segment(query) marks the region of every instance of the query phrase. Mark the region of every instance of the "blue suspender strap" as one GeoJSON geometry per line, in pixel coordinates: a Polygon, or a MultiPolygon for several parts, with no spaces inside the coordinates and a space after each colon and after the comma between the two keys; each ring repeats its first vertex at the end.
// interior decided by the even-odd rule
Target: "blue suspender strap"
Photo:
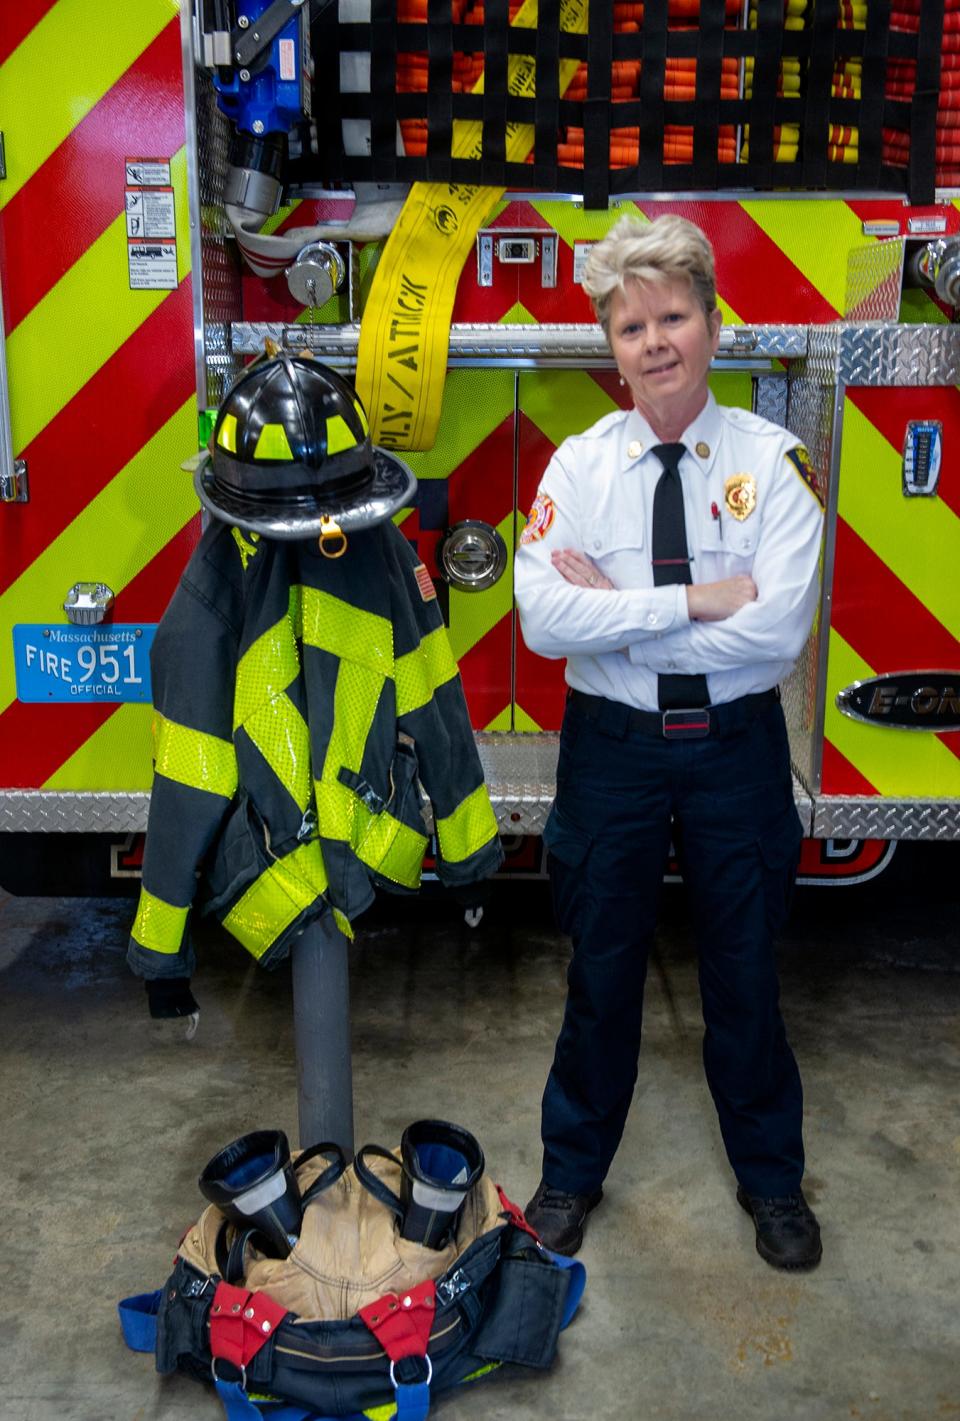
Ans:
{"type": "Polygon", "coordinates": [[[324,1421],[314,1412],[299,1405],[264,1403],[264,1410],[247,1395],[239,1381],[233,1383],[216,1378],[215,1385],[228,1421],[324,1421]]]}
{"type": "Polygon", "coordinates": [[[585,1288],[586,1278],[586,1267],[577,1260],[546,1250],[555,1264],[559,1267],[570,1271],[570,1278],[561,1323],[561,1330],[567,1327],[576,1312],[585,1288]]]}
{"type": "Polygon", "coordinates": [[[155,1352],[157,1320],[161,1291],[155,1292],[137,1295],[121,1300],[118,1306],[119,1319],[124,1339],[128,1347],[132,1350],[143,1352],[155,1352]]]}
{"type": "Polygon", "coordinates": [[[397,1408],[395,1421],[425,1421],[429,1410],[430,1400],[429,1382],[425,1380],[417,1383],[395,1385],[395,1399],[397,1408]]]}

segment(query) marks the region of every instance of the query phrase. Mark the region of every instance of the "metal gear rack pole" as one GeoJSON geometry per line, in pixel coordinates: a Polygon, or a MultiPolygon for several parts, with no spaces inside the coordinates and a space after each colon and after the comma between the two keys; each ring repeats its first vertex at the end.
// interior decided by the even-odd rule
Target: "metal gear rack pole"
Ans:
{"type": "Polygon", "coordinates": [[[327,913],[309,925],[292,947],[292,981],[300,1146],[304,1148],[323,1141],[339,1144],[350,1159],[354,1150],[348,954],[348,940],[335,925],[332,914],[327,913]]]}

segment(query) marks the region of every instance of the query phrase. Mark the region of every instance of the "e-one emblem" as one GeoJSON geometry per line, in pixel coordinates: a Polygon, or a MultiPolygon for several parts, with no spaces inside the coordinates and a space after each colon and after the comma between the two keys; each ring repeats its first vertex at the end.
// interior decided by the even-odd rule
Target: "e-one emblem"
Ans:
{"type": "Polygon", "coordinates": [[[845,715],[870,724],[905,729],[941,732],[960,730],[960,670],[893,673],[859,682],[841,690],[836,697],[837,708],[845,715]]]}

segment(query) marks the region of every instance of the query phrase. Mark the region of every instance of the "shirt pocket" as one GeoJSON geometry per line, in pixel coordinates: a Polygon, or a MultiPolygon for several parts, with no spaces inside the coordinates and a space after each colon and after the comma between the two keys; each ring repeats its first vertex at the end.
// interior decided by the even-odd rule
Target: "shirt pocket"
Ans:
{"type": "MultiPolygon", "coordinates": [[[[712,517],[701,526],[700,553],[707,565],[705,570],[712,576],[730,576],[740,572],[750,572],[758,544],[759,524],[743,525],[726,513],[718,519],[712,517]]],[[[700,580],[711,580],[701,575],[700,580]]]]}
{"type": "Polygon", "coordinates": [[[644,546],[644,530],[639,518],[634,522],[625,520],[619,526],[608,520],[593,519],[585,522],[583,551],[618,587],[642,585],[642,580],[636,575],[644,569],[649,582],[649,552],[644,546]]]}

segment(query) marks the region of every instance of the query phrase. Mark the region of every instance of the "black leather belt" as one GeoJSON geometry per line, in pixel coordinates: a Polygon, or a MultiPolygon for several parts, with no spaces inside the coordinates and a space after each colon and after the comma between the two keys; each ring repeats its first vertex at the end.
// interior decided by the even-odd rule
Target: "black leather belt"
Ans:
{"type": "Polygon", "coordinates": [[[579,712],[602,727],[607,733],[622,737],[630,731],[637,731],[657,738],[676,739],[692,739],[710,736],[724,737],[739,732],[767,707],[781,700],[777,687],[764,692],[746,695],[735,700],[698,709],[648,711],[630,707],[622,703],[574,689],[568,689],[567,700],[579,712]]]}

